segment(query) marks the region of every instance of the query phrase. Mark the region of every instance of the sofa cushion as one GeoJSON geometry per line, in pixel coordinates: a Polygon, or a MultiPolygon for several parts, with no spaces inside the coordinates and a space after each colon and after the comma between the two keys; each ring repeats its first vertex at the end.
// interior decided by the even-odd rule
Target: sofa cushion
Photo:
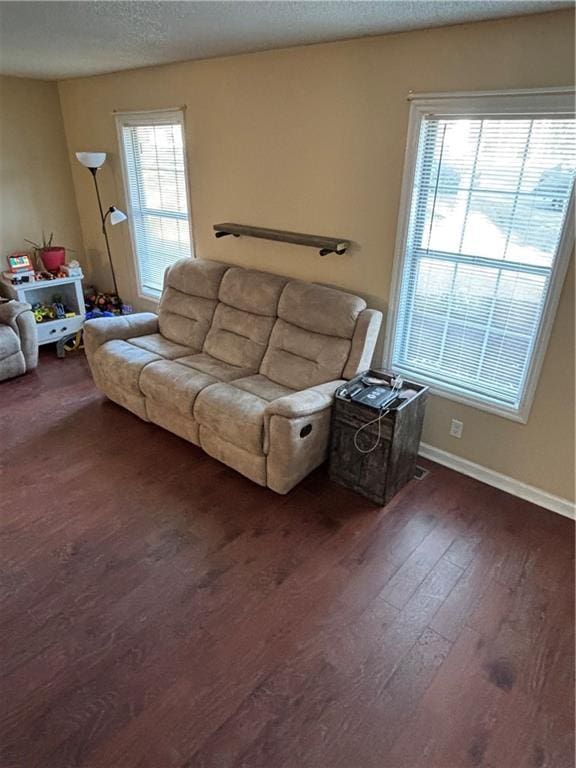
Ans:
{"type": "Polygon", "coordinates": [[[146,398],[161,404],[191,419],[195,398],[206,387],[217,382],[216,378],[186,365],[182,365],[178,361],[160,360],[147,365],[140,376],[140,388],[146,398]]]}
{"type": "Polygon", "coordinates": [[[293,393],[293,389],[284,386],[272,381],[262,374],[256,374],[251,376],[242,378],[234,381],[233,385],[237,388],[258,396],[269,402],[293,393]]]}
{"type": "Polygon", "coordinates": [[[249,368],[256,372],[264,355],[269,338],[275,321],[275,317],[268,317],[236,309],[220,302],[215,312],[211,328],[207,335],[204,350],[214,357],[228,363],[249,368]]]}
{"type": "Polygon", "coordinates": [[[340,378],[348,357],[351,344],[350,340],[311,332],[279,319],[276,323],[270,339],[269,346],[259,371],[272,381],[292,389],[301,390],[340,378]]]}
{"type": "Polygon", "coordinates": [[[260,455],[267,450],[264,431],[264,413],[269,402],[293,393],[293,390],[272,381],[263,375],[257,374],[251,376],[243,377],[230,382],[211,386],[205,390],[197,401],[194,410],[194,417],[220,438],[249,452],[260,455]]]}
{"type": "Polygon", "coordinates": [[[298,390],[318,385],[341,377],[350,353],[351,341],[359,314],[365,309],[366,303],[358,297],[335,289],[299,281],[290,281],[284,289],[278,305],[278,317],[271,335],[268,347],[259,371],[276,383],[298,390]]]}
{"type": "Polygon", "coordinates": [[[91,362],[97,382],[109,382],[112,387],[128,394],[140,395],[139,380],[143,369],[149,364],[162,359],[159,355],[136,346],[124,340],[111,340],[99,347],[94,354],[91,362]]]}
{"type": "Polygon", "coordinates": [[[167,287],[163,293],[159,308],[159,326],[161,334],[168,339],[176,343],[191,347],[197,351],[201,350],[218,301],[191,296],[174,288],[167,287]]]}
{"type": "Polygon", "coordinates": [[[207,374],[217,380],[224,381],[230,381],[250,374],[252,370],[230,364],[213,357],[207,353],[203,352],[177,359],[183,365],[207,374]]]}
{"type": "Polygon", "coordinates": [[[186,294],[206,299],[217,300],[221,282],[224,275],[229,268],[227,264],[220,262],[196,258],[185,258],[177,261],[169,267],[165,275],[165,287],[171,287],[186,294]]]}
{"type": "Polygon", "coordinates": [[[201,350],[208,332],[217,303],[221,279],[228,268],[226,264],[198,259],[183,259],[172,265],[166,272],[165,285],[159,307],[159,327],[162,335],[173,342],[190,347],[197,351],[201,350]]]}
{"type": "Polygon", "coordinates": [[[223,303],[240,310],[264,316],[276,317],[279,300],[288,279],[274,274],[253,270],[249,270],[242,268],[230,267],[222,279],[219,290],[219,300],[223,303]]]}
{"type": "Polygon", "coordinates": [[[276,313],[279,299],[286,282],[285,278],[261,272],[236,268],[230,268],[223,277],[219,292],[220,302],[215,312],[210,330],[207,335],[203,350],[214,357],[228,363],[249,368],[256,372],[262,360],[276,317],[276,313]]]}
{"type": "Polygon", "coordinates": [[[358,316],[366,307],[366,302],[359,297],[336,289],[300,281],[291,281],[286,286],[279,301],[278,310],[278,317],[296,326],[315,333],[351,339],[354,333],[358,316]]]}
{"type": "Polygon", "coordinates": [[[192,348],[177,344],[165,338],[159,333],[135,337],[127,339],[128,342],[136,346],[157,354],[168,360],[191,355],[196,351],[192,348]]]}
{"type": "Polygon", "coordinates": [[[268,401],[256,395],[240,389],[229,383],[218,383],[204,389],[196,400],[194,408],[194,416],[200,425],[207,427],[220,438],[248,452],[260,455],[264,454],[264,414],[268,401]]]}
{"type": "Polygon", "coordinates": [[[148,398],[188,417],[192,417],[195,399],[202,390],[211,385],[241,377],[246,373],[246,369],[225,363],[212,357],[206,353],[200,353],[173,360],[160,360],[149,365],[142,371],[139,384],[142,392],[148,398]]]}

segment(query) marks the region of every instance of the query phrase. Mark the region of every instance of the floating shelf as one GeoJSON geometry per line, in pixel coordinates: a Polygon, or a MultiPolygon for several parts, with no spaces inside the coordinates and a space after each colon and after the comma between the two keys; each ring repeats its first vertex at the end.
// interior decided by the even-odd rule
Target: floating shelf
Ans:
{"type": "Polygon", "coordinates": [[[350,245],[350,241],[332,237],[327,237],[251,226],[231,223],[214,224],[215,236],[219,238],[231,235],[236,237],[245,236],[284,242],[318,248],[321,257],[332,253],[340,255],[346,252],[350,245]]]}

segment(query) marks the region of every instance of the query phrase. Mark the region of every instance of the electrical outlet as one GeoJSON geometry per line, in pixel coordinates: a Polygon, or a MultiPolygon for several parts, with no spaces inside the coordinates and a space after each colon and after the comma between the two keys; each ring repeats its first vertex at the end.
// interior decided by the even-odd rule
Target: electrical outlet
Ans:
{"type": "Polygon", "coordinates": [[[457,438],[461,438],[463,430],[463,422],[456,419],[452,419],[450,426],[450,433],[449,431],[450,436],[457,438]]]}

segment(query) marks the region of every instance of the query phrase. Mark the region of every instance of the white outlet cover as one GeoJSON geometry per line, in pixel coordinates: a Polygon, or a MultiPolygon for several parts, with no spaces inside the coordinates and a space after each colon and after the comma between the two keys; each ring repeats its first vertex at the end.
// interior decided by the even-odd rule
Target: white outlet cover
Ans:
{"type": "Polygon", "coordinates": [[[463,422],[456,419],[452,419],[450,427],[450,436],[457,438],[461,438],[463,430],[463,422]]]}

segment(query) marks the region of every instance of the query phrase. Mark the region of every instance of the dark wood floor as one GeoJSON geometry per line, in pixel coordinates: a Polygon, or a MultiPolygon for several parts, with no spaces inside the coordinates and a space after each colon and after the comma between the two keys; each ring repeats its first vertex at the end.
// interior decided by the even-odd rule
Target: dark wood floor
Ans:
{"type": "Polygon", "coordinates": [[[36,373],[0,385],[2,429],[1,548],[2,768],[466,768],[567,768],[573,765],[573,527],[567,520],[434,464],[425,480],[414,481],[384,510],[330,483],[320,470],[285,498],[257,487],[183,441],[107,402],[94,390],[81,355],[60,361],[47,351],[36,373]]]}

